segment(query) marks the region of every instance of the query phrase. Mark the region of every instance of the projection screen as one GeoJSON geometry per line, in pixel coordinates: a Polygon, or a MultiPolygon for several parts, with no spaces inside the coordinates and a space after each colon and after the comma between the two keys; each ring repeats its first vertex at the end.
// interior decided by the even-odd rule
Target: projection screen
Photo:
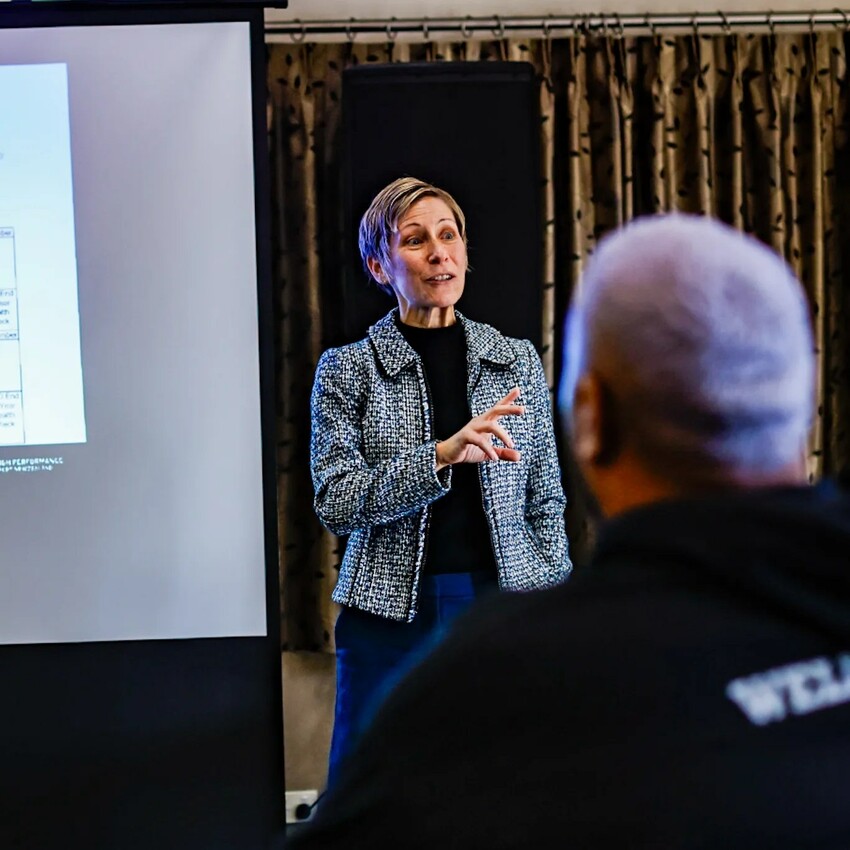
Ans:
{"type": "Polygon", "coordinates": [[[0,644],[22,644],[267,635],[255,217],[249,24],[229,22],[0,30],[0,536],[0,644]]]}

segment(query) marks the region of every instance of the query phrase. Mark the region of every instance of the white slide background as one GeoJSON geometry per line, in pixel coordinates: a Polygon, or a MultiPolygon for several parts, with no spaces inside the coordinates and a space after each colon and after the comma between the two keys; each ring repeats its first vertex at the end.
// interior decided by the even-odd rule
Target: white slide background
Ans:
{"type": "Polygon", "coordinates": [[[0,338],[0,391],[10,402],[16,389],[18,405],[7,405],[17,413],[0,422],[0,445],[77,443],[85,441],[85,422],[81,371],[67,75],[66,64],[0,65],[0,287],[7,315],[0,315],[0,329],[7,321],[12,332],[0,338]]]}

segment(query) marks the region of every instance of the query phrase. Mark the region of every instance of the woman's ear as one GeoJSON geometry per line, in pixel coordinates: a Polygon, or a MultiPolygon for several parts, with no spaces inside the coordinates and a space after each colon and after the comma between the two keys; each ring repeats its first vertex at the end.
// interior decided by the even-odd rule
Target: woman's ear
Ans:
{"type": "Polygon", "coordinates": [[[367,266],[372,276],[378,284],[385,286],[389,286],[389,279],[385,272],[381,263],[376,257],[368,257],[366,261],[367,266]]]}

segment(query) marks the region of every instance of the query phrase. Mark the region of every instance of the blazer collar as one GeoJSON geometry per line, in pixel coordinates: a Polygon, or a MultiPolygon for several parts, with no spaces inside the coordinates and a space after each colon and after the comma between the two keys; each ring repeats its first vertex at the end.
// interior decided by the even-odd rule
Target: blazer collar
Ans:
{"type": "MultiPolygon", "coordinates": [[[[394,309],[368,329],[368,335],[376,351],[379,361],[388,375],[395,376],[415,361],[417,356],[396,326],[398,307],[394,309]]],[[[485,361],[502,366],[508,366],[516,360],[516,354],[506,338],[493,327],[467,319],[459,311],[455,311],[455,315],[463,327],[467,342],[470,366],[485,361]]]]}

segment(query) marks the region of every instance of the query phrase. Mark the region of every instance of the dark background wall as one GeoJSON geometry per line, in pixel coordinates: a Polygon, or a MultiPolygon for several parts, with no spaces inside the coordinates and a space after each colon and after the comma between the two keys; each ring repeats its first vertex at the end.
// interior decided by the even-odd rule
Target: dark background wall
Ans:
{"type": "Polygon", "coordinates": [[[531,64],[494,63],[448,63],[363,66],[346,70],[343,82],[344,255],[342,320],[331,342],[336,344],[362,338],[368,326],[396,303],[368,282],[357,251],[356,237],[359,220],[376,193],[390,181],[405,175],[418,177],[451,192],[467,216],[470,271],[459,307],[470,319],[488,322],[509,336],[529,338],[540,348],[542,236],[537,84],[531,64]]]}

